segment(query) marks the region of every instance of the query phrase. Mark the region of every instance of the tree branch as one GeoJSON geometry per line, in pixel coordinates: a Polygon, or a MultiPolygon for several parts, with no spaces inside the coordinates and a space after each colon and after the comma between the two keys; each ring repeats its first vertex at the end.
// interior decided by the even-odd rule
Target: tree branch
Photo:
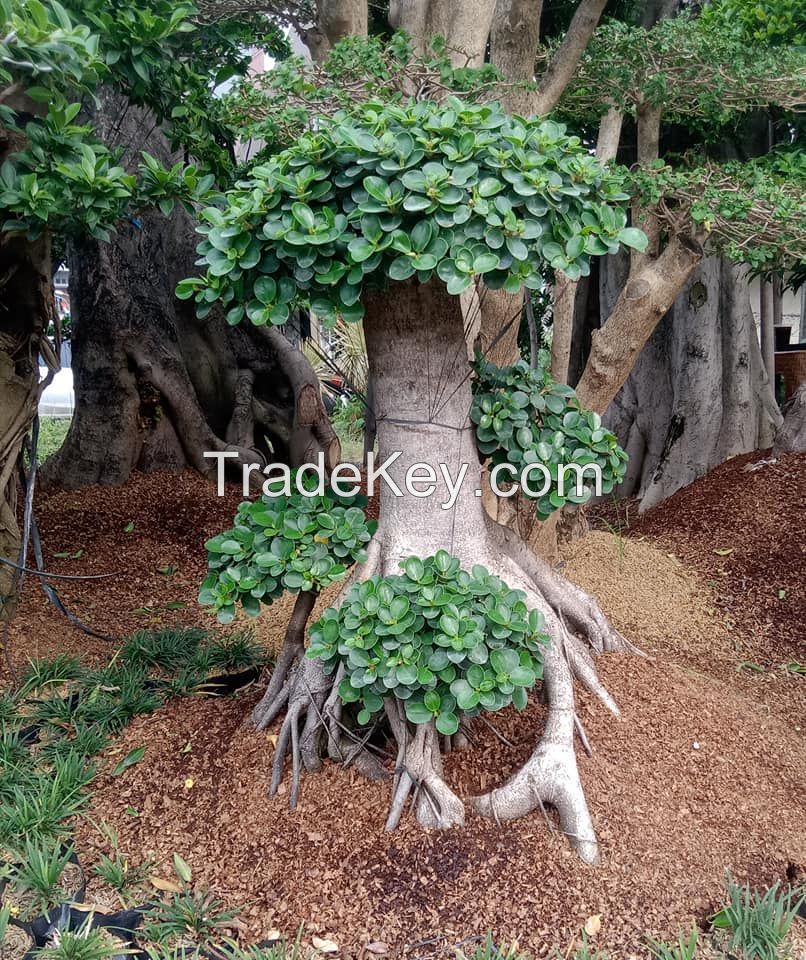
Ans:
{"type": "Polygon", "coordinates": [[[580,405],[603,414],[628,377],[638,356],[660,320],[669,309],[703,255],[701,244],[691,236],[673,236],[660,256],[632,271],[607,321],[601,329],[593,333],[590,357],[576,390],[580,405]]]}
{"type": "Polygon", "coordinates": [[[534,115],[544,115],[550,112],[558,103],[566,88],[577,72],[577,67],[604,10],[607,0],[582,0],[575,12],[568,30],[562,42],[555,52],[540,82],[533,106],[534,115]]]}

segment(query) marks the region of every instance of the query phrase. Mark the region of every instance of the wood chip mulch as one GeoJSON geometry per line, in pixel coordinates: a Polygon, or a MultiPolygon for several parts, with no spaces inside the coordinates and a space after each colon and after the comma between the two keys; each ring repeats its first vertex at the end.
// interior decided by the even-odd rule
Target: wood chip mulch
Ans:
{"type": "Polygon", "coordinates": [[[792,686],[793,675],[785,665],[806,665],[806,454],[788,455],[767,463],[768,452],[761,451],[732,459],[630,523],[629,537],[646,536],[676,554],[688,568],[697,571],[713,593],[715,604],[731,632],[735,648],[734,665],[742,672],[742,683],[764,697],[774,708],[783,710],[806,731],[805,676],[799,675],[792,686]],[[796,690],[800,693],[793,698],[787,696],[796,690]]]}
{"type": "MultiPolygon", "coordinates": [[[[568,948],[588,918],[599,914],[602,925],[594,944],[619,957],[644,956],[643,935],[668,936],[719,905],[726,868],[741,880],[764,885],[806,867],[806,750],[791,711],[806,704],[806,683],[792,676],[788,710],[776,710],[734,669],[715,669],[735,656],[734,629],[725,621],[741,619],[744,599],[703,583],[702,551],[686,556],[683,537],[672,543],[671,513],[660,544],[595,533],[567,553],[565,573],[596,594],[615,624],[656,659],[610,656],[599,661],[600,674],[623,710],[618,721],[581,693],[579,710],[595,752],[591,759],[580,752],[581,773],[601,845],[601,866],[585,868],[540,812],[502,826],[470,815],[465,830],[426,834],[408,815],[394,835],[382,831],[390,790],[329,762],[318,775],[304,777],[299,807],[289,811],[287,794],[268,799],[266,791],[276,729],[260,735],[245,725],[258,690],[227,700],[180,700],[132,723],[109,751],[113,761],[146,744],[146,758],[120,776],[97,779],[90,816],[118,828],[123,849],[135,863],[154,857],[166,877],[175,851],[192,865],[195,880],[214,889],[231,907],[242,906],[249,936],[257,939],[275,930],[333,939],[347,956],[360,956],[362,945],[385,943],[391,956],[436,957],[437,949],[492,929],[499,940],[515,940],[542,956],[568,948]]],[[[230,523],[240,491],[218,500],[209,484],[193,475],[136,477],[122,489],[97,488],[42,497],[39,514],[49,569],[67,573],[123,572],[121,579],[66,583],[59,589],[66,602],[95,626],[122,636],[141,626],[210,622],[193,602],[204,567],[203,540],[230,523]],[[79,559],[56,559],[54,553],[84,549],[79,559]],[[170,577],[156,571],[168,564],[178,568],[170,577]]],[[[533,704],[523,717],[509,711],[491,718],[512,748],[479,723],[471,750],[446,757],[446,779],[466,796],[500,782],[528,756],[542,729],[542,707],[533,704]]],[[[109,645],[83,637],[48,609],[30,583],[12,634],[15,658],[72,649],[89,658],[109,656],[109,645]]],[[[711,547],[734,546],[753,534],[727,511],[721,528],[710,527],[711,547]]],[[[289,609],[279,602],[258,621],[259,636],[274,647],[289,609]]],[[[89,862],[103,842],[89,824],[81,824],[77,843],[89,862]]],[[[729,569],[735,554],[714,558],[729,569]]],[[[782,646],[769,660],[789,654],[792,648],[782,646]]],[[[762,511],[759,523],[778,522],[762,511]]],[[[685,537],[697,538],[694,519],[685,537]]],[[[684,501],[676,506],[685,525],[684,501]]]]}

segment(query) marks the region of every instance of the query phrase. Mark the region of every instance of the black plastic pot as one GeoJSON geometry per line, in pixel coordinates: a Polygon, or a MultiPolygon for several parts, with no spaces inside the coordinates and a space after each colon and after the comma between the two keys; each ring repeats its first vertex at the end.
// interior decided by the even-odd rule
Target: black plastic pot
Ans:
{"type": "Polygon", "coordinates": [[[238,672],[226,673],[209,677],[197,687],[198,692],[211,696],[224,696],[232,694],[258,680],[260,676],[262,668],[255,666],[238,672]]]}
{"type": "Polygon", "coordinates": [[[107,930],[119,939],[132,942],[135,931],[142,921],[142,910],[122,910],[112,914],[101,914],[89,909],[83,909],[68,903],[64,903],[45,914],[29,922],[12,919],[13,923],[27,932],[38,949],[49,942],[55,931],[77,931],[89,920],[90,929],[102,928],[107,930]]]}

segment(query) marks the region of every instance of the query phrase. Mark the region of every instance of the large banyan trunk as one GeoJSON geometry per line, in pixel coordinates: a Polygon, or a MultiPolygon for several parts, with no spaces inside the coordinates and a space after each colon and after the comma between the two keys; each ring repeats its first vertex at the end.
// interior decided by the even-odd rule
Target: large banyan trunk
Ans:
{"type": "MultiPolygon", "coordinates": [[[[492,793],[470,801],[480,813],[501,819],[523,815],[545,803],[557,807],[563,829],[585,860],[596,860],[596,840],[577,770],[573,742],[574,730],[582,731],[574,709],[572,681],[576,677],[616,713],[615,705],[596,677],[591,654],[630,646],[610,627],[593,600],[562,579],[525,547],[516,534],[492,522],[483,509],[481,469],[469,414],[471,399],[470,373],[459,298],[450,296],[437,281],[423,286],[412,281],[395,284],[393,294],[367,292],[365,330],[371,375],[376,388],[379,461],[400,454],[387,470],[392,483],[380,484],[380,526],[368,548],[369,561],[354,571],[352,580],[398,573],[400,560],[413,554],[424,558],[444,548],[468,567],[479,563],[527,595],[527,603],[543,612],[554,643],[545,655],[544,678],[550,709],[545,733],[525,769],[492,793]],[[435,471],[434,492],[426,497],[411,494],[405,479],[412,466],[425,463],[435,471]],[[439,465],[463,480],[458,490],[451,490],[439,465]]],[[[259,728],[265,726],[286,703],[288,707],[275,754],[274,789],[279,785],[287,750],[293,757],[292,801],[297,796],[301,766],[316,771],[324,744],[332,758],[354,757],[356,749],[344,735],[342,711],[335,687],[341,677],[325,678],[318,661],[304,659],[289,669],[281,693],[273,682],[253,716],[259,728]]],[[[394,699],[386,702],[386,714],[398,751],[388,828],[394,828],[412,791],[418,818],[425,826],[444,828],[464,822],[464,804],[443,780],[439,739],[431,727],[412,728],[394,699]]]]}
{"type": "MultiPolygon", "coordinates": [[[[732,456],[770,445],[780,420],[769,379],[764,368],[746,280],[737,268],[721,257],[711,257],[703,261],[643,349],[632,372],[604,418],[630,455],[628,474],[618,493],[623,496],[639,495],[642,509],[647,509],[732,456]]],[[[602,308],[607,311],[608,290],[613,288],[612,277],[603,286],[602,308]]]]}
{"type": "MultiPolygon", "coordinates": [[[[32,242],[19,233],[4,230],[0,235],[0,558],[7,562],[0,564],[0,624],[13,616],[19,579],[12,565],[21,555],[22,537],[17,506],[18,494],[18,461],[26,437],[36,416],[38,403],[43,387],[58,368],[58,357],[47,338],[48,327],[56,318],[53,300],[50,238],[47,232],[32,242]],[[39,360],[52,372],[40,382],[39,360]]],[[[23,138],[18,131],[0,128],[0,162],[22,146],[23,138]]],[[[21,95],[10,98],[9,105],[35,111],[38,106],[21,95]]]]}
{"type": "Polygon", "coordinates": [[[11,565],[20,557],[23,536],[19,521],[17,464],[26,438],[36,415],[38,403],[44,381],[40,383],[39,360],[41,353],[46,364],[54,371],[58,367],[56,356],[46,337],[49,322],[55,317],[52,297],[50,243],[47,234],[32,243],[17,234],[5,233],[0,244],[0,555],[6,562],[0,565],[0,623],[12,616],[17,592],[18,573],[11,565]]]}
{"type": "MultiPolygon", "coordinates": [[[[71,307],[76,411],[64,445],[43,469],[44,480],[72,488],[94,483],[123,484],[133,470],[178,470],[188,466],[209,474],[216,469],[216,460],[204,457],[205,452],[237,452],[240,458],[229,462],[304,462],[323,449],[331,461],[338,458],[338,442],[326,416],[316,375],[300,352],[294,349],[278,329],[248,325],[229,327],[217,309],[200,321],[192,301],[179,301],[174,293],[178,281],[197,272],[195,247],[199,239],[190,216],[180,207],[167,217],[154,208],[119,224],[109,243],[86,239],[73,244],[71,258],[71,307]]],[[[173,160],[164,137],[143,112],[106,93],[96,123],[112,137],[148,149],[165,162],[173,160]],[[121,131],[118,119],[122,112],[127,118],[121,131]]]]}

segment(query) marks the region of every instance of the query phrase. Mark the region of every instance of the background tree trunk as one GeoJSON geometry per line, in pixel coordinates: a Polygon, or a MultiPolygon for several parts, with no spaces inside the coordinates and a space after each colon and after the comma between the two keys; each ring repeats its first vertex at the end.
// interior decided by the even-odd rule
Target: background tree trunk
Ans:
{"type": "Polygon", "coordinates": [[[804,381],[787,404],[784,411],[785,415],[782,426],[776,437],[772,453],[776,457],[786,453],[806,451],[806,381],[804,381]]]}
{"type": "MultiPolygon", "coordinates": [[[[199,239],[190,216],[179,206],[168,218],[154,209],[121,224],[108,244],[89,239],[72,244],[70,262],[76,411],[63,447],[43,468],[43,480],[73,488],[91,483],[124,484],[132,470],[179,470],[190,467],[205,473],[214,473],[216,462],[203,456],[205,451],[236,451],[243,462],[302,462],[324,449],[332,463],[338,458],[338,443],[322,404],[318,379],[307,361],[276,328],[255,327],[246,322],[234,328],[227,325],[218,309],[198,320],[193,301],[178,301],[174,292],[178,281],[197,272],[195,247],[199,239]]],[[[141,111],[107,95],[96,122],[123,143],[147,149],[168,163],[171,157],[164,138],[141,111]]]]}
{"type": "Polygon", "coordinates": [[[629,377],[604,418],[630,455],[627,477],[619,489],[619,496],[639,495],[642,509],[647,509],[732,456],[770,445],[780,418],[762,359],[746,281],[738,269],[721,257],[704,259],[647,343],[629,377]]]}
{"type": "MultiPolygon", "coordinates": [[[[0,557],[15,563],[21,553],[22,538],[17,509],[18,482],[17,465],[24,441],[34,420],[42,390],[58,367],[58,356],[47,339],[48,327],[57,318],[53,302],[50,235],[46,232],[33,242],[15,232],[4,232],[0,237],[0,557]],[[43,362],[52,372],[40,382],[40,354],[43,362]]],[[[0,623],[11,618],[15,609],[18,580],[16,571],[4,564],[0,566],[0,623]]],[[[19,132],[2,129],[0,133],[0,162],[23,144],[19,132]]],[[[36,111],[40,106],[20,95],[17,101],[11,98],[10,105],[36,111]]]]}

